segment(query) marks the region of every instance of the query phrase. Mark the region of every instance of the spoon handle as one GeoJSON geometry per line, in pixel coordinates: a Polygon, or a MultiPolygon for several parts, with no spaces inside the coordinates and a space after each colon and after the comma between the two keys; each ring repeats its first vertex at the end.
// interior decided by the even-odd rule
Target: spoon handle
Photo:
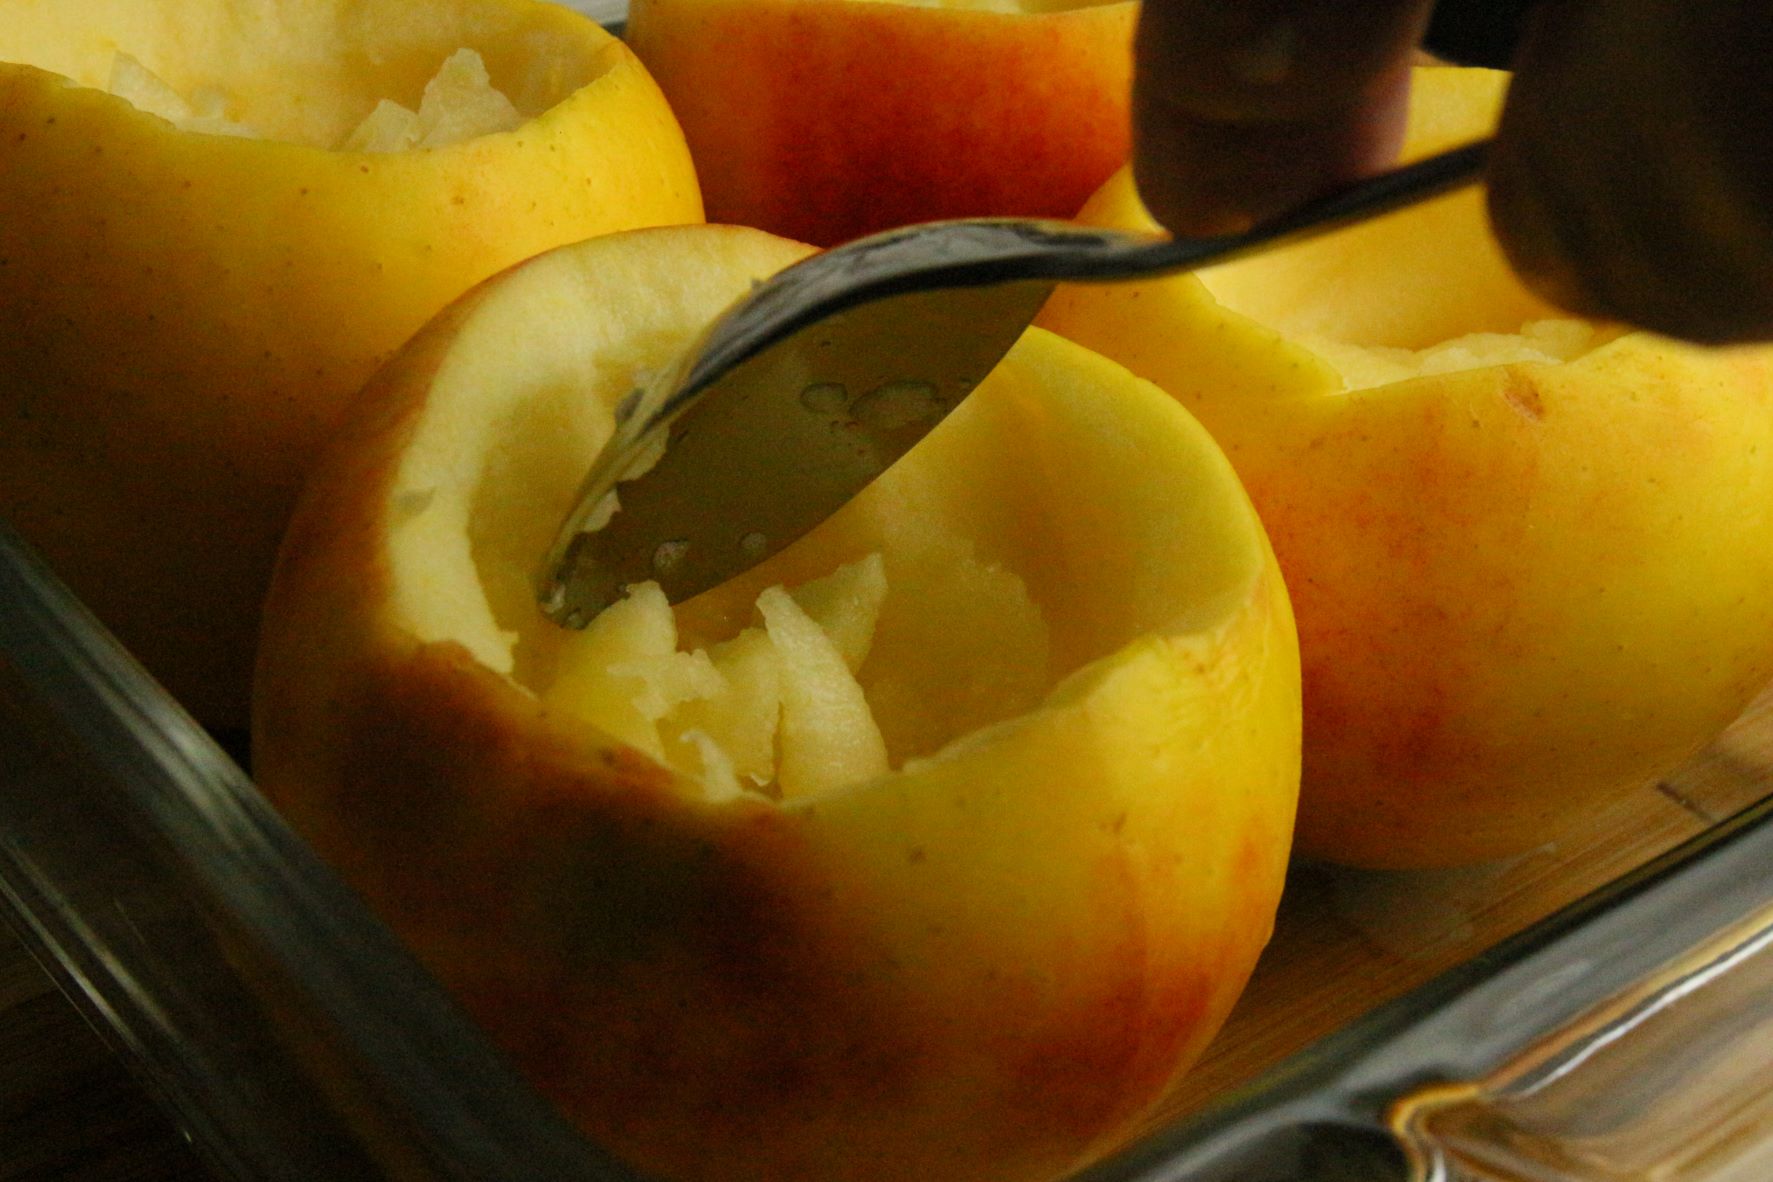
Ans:
{"type": "Polygon", "coordinates": [[[1074,281],[1106,281],[1146,274],[1197,269],[1376,218],[1467,186],[1480,179],[1493,141],[1485,139],[1454,148],[1364,180],[1309,201],[1236,234],[1206,238],[1177,238],[1139,245],[1125,261],[1126,270],[1111,269],[1115,264],[1104,266],[1100,273],[1056,276],[1074,281]]]}

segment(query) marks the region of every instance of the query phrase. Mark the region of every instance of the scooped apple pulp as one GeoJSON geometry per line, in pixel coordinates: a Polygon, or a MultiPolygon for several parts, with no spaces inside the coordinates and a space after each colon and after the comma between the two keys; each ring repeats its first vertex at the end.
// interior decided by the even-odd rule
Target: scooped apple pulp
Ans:
{"type": "Polygon", "coordinates": [[[749,284],[805,252],[755,230],[698,227],[619,234],[545,254],[483,285],[426,328],[375,380],[303,495],[267,606],[254,732],[260,783],[550,1096],[594,1136],[644,1169],[678,1178],[1055,1178],[1118,1143],[1219,1027],[1269,933],[1286,863],[1298,775],[1298,673],[1290,610],[1259,522],[1217,447],[1174,402],[1108,361],[1035,331],[937,431],[840,513],[754,571],[673,609],[644,584],[579,634],[555,627],[534,605],[536,565],[612,421],[612,407],[749,284]]]}

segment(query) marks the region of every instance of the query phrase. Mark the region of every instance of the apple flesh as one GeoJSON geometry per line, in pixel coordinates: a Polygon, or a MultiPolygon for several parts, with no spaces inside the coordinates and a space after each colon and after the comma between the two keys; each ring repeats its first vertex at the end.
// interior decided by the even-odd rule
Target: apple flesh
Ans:
{"type": "MultiPolygon", "coordinates": [[[[1520,853],[1556,838],[1605,800],[1675,766],[1722,730],[1773,675],[1773,350],[1706,351],[1609,325],[1560,319],[1512,279],[1486,227],[1480,194],[1466,193],[1272,255],[1158,283],[1062,290],[1041,320],[1163,386],[1199,416],[1229,453],[1271,533],[1299,618],[1307,720],[1298,848],[1314,856],[1380,868],[1449,865],[1520,853]]],[[[1504,78],[1486,70],[1418,69],[1410,154],[1419,155],[1483,133],[1499,106],[1504,78]]],[[[1085,219],[1122,228],[1155,228],[1124,175],[1093,199],[1085,219]]]]}
{"type": "Polygon", "coordinates": [[[1080,348],[1036,331],[923,443],[835,517],[752,572],[670,611],[643,586],[580,634],[556,629],[534,606],[534,568],[637,374],[654,371],[745,287],[805,252],[752,229],[703,226],[615,234],[542,255],[480,287],[432,323],[378,375],[303,494],[267,605],[254,734],[260,784],[537,1083],[594,1137],[652,1174],[682,1179],[1051,1179],[1118,1145],[1220,1026],[1269,934],[1284,875],[1298,778],[1298,658],[1286,597],[1260,525],[1222,454],[1170,398],[1080,348]]]}

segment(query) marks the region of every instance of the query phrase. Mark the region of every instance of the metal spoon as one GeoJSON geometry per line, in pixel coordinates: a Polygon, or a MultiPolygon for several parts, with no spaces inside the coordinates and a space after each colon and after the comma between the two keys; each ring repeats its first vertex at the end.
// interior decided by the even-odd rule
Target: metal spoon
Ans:
{"type": "Polygon", "coordinates": [[[1199,240],[1139,236],[1051,221],[1007,220],[941,222],[891,231],[815,255],[759,285],[733,305],[680,359],[618,410],[616,431],[596,458],[545,560],[537,591],[542,610],[560,625],[581,627],[634,583],[655,579],[674,603],[722,583],[785,547],[836,511],[940,422],[993,368],[1033,319],[1057,282],[1134,279],[1197,268],[1384,214],[1472,183],[1480,176],[1489,142],[1483,140],[1364,181],[1234,235],[1199,240]],[[611,517],[609,497],[619,483],[618,508],[611,517]]]}

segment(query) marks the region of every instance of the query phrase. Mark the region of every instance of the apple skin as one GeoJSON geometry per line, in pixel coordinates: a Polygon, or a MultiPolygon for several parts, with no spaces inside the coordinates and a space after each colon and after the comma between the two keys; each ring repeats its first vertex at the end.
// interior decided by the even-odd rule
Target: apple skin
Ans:
{"type": "MultiPolygon", "coordinates": [[[[1355,339],[1416,347],[1463,332],[1508,331],[1548,311],[1508,276],[1475,192],[1399,217],[1219,271],[1143,284],[1063,289],[1040,320],[1166,388],[1201,418],[1230,455],[1269,529],[1297,610],[1305,685],[1305,754],[1297,848],[1305,855],[1378,868],[1453,865],[1517,854],[1558,838],[1606,800],[1676,766],[1720,732],[1773,676],[1773,350],[1703,350],[1645,334],[1603,328],[1600,347],[1569,362],[1495,365],[1351,391],[1304,334],[1339,329],[1355,339]]],[[[1414,155],[1480,132],[1500,97],[1500,78],[1485,71],[1418,71],[1414,155]]],[[[1124,174],[1093,198],[1084,220],[1124,228],[1155,229],[1124,174]]]]}
{"type": "MultiPolygon", "coordinates": [[[[372,904],[533,1080],[593,1137],[648,1172],[683,1179],[1052,1179],[1119,1143],[1222,1023],[1269,934],[1284,876],[1298,774],[1297,654],[1285,592],[1250,505],[1211,442],[1169,399],[1106,362],[1044,333],[1031,333],[997,374],[870,492],[776,559],[774,571],[820,568],[876,546],[878,529],[933,501],[966,522],[998,524],[1046,602],[1070,673],[1038,708],[879,781],[786,806],[755,798],[710,804],[656,763],[555,711],[449,631],[461,598],[444,548],[415,557],[389,540],[423,532],[422,514],[459,512],[440,491],[421,507],[401,486],[485,488],[468,460],[437,461],[479,447],[469,420],[512,413],[501,384],[552,389],[615,340],[678,341],[746,284],[802,251],[754,230],[713,226],[614,235],[536,258],[457,302],[379,374],[310,482],[285,542],[266,616],[254,730],[259,781],[288,817],[372,904]],[[549,328],[563,348],[509,352],[505,324],[527,324],[564,289],[572,316],[549,328]],[[464,373],[479,407],[471,414],[436,392],[464,373]],[[651,271],[650,300],[615,298],[651,271]],[[441,445],[419,457],[413,442],[429,431],[441,445]]],[[[570,465],[554,492],[510,491],[557,510],[580,474],[570,465]]]]}
{"type": "Polygon", "coordinates": [[[1118,3],[1036,12],[1005,12],[891,3],[788,0],[635,0],[626,36],[670,100],[683,126],[701,177],[710,220],[750,225],[816,245],[829,245],[918,221],[975,216],[1071,216],[1125,158],[1128,149],[1131,40],[1137,5],[1118,3]]]}
{"type": "Polygon", "coordinates": [[[701,205],[686,147],[659,92],[627,49],[585,18],[552,6],[499,0],[444,9],[370,3],[348,13],[308,8],[305,21],[265,22],[226,3],[172,5],[181,35],[154,65],[184,83],[224,86],[270,127],[342,133],[383,94],[411,101],[444,56],[466,43],[480,47],[499,83],[542,109],[519,129],[424,152],[364,154],[185,132],[100,90],[70,85],[58,69],[102,84],[112,47],[161,47],[154,3],[0,7],[0,58],[40,64],[0,64],[0,511],[187,708],[209,725],[245,726],[256,623],[281,530],[312,455],[374,369],[444,304],[487,275],[544,248],[615,228],[700,220],[701,205]],[[339,102],[279,105],[316,89],[339,102]],[[299,94],[279,72],[299,69],[311,88],[299,94]],[[217,56],[186,62],[180,52],[207,44],[217,56]],[[539,85],[520,81],[528,68],[547,76],[539,85]]]}
{"type": "Polygon", "coordinates": [[[1240,455],[1242,473],[1269,526],[1294,592],[1305,671],[1307,740],[1299,831],[1302,852],[1364,865],[1458,864],[1527,851],[1574,827],[1606,800],[1672,769],[1725,729],[1773,675],[1773,368],[1767,355],[1722,359],[1635,334],[1565,366],[1503,365],[1339,398],[1348,404],[1304,414],[1240,455]]]}

